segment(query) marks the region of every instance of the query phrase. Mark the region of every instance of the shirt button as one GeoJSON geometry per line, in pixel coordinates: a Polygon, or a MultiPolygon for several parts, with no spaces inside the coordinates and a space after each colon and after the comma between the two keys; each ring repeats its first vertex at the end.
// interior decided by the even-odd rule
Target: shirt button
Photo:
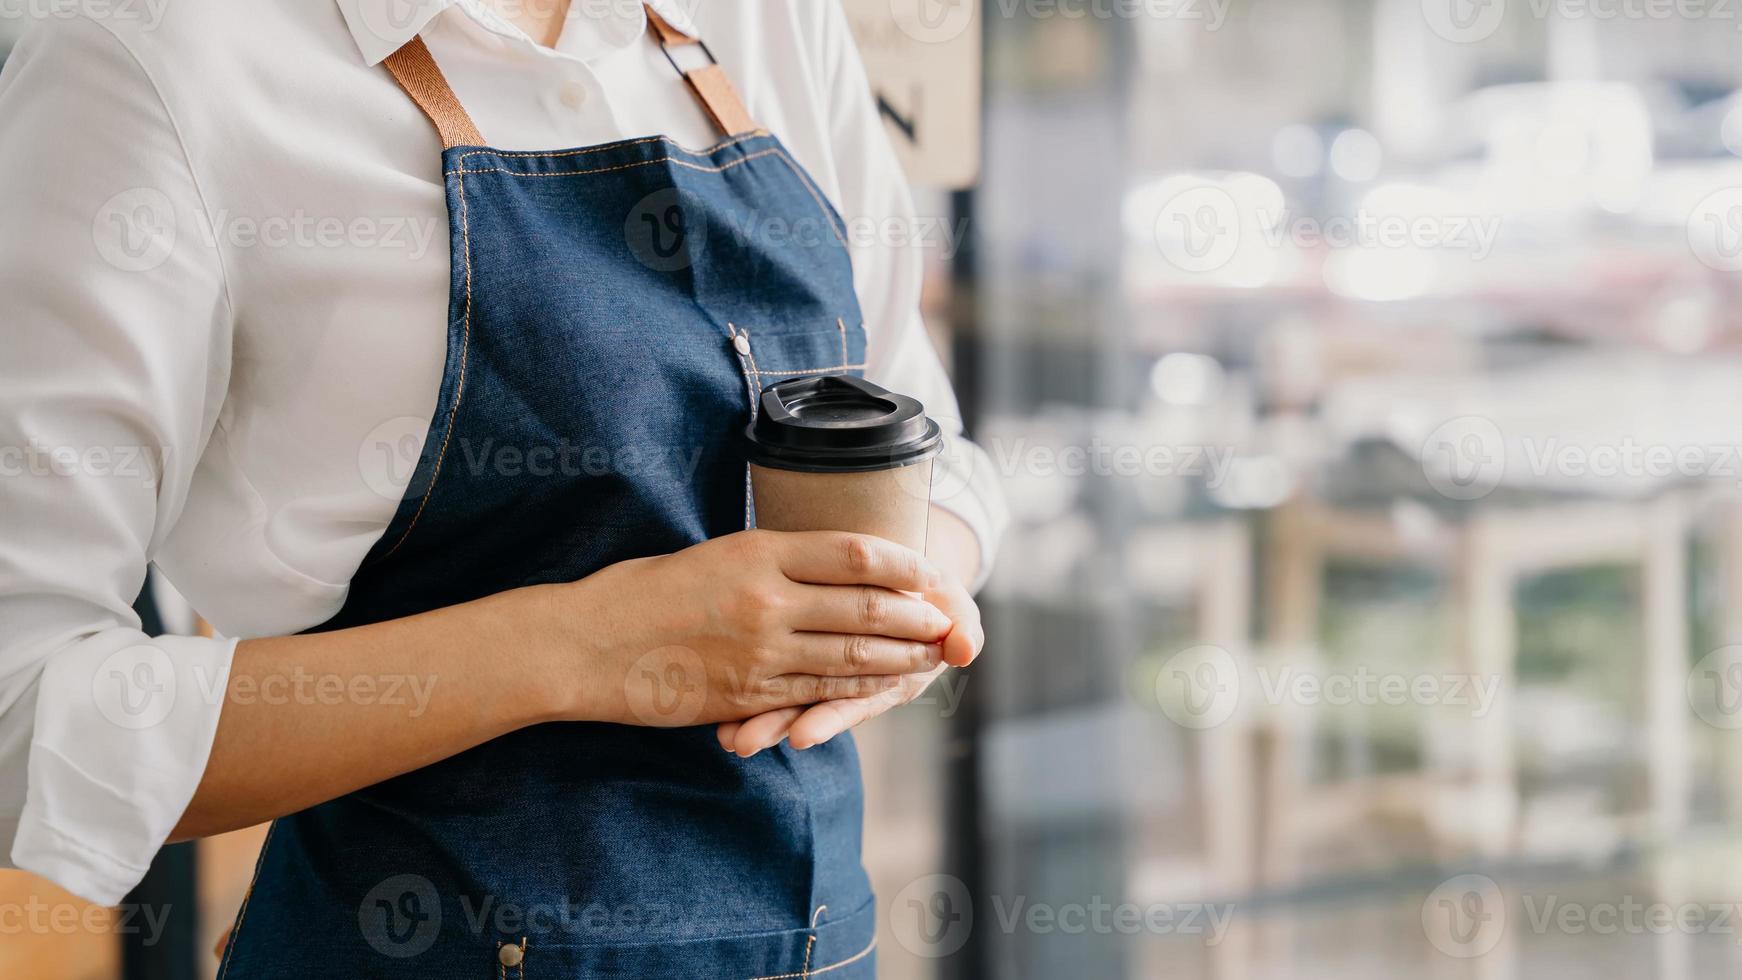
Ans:
{"type": "Polygon", "coordinates": [[[499,949],[499,961],[501,965],[512,968],[520,965],[523,960],[524,952],[520,945],[502,945],[499,949]]]}
{"type": "Polygon", "coordinates": [[[748,355],[750,352],[750,346],[746,335],[742,334],[737,334],[733,340],[733,346],[740,355],[748,355]]]}
{"type": "Polygon", "coordinates": [[[571,109],[580,109],[586,102],[588,98],[588,93],[585,85],[579,82],[570,82],[563,85],[559,93],[559,98],[563,105],[571,109]]]}

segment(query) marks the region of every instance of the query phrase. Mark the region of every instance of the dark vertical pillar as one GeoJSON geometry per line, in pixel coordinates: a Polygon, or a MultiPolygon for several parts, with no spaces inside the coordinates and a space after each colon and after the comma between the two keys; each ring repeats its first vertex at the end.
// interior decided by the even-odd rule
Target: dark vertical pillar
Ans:
{"type": "Polygon", "coordinates": [[[120,940],[122,947],[122,980],[193,980],[200,976],[198,956],[197,853],[194,842],[164,846],[154,859],[146,876],[124,901],[128,910],[121,920],[124,924],[120,940]]]}
{"type": "MultiPolygon", "coordinates": [[[[200,976],[198,957],[197,851],[194,842],[166,846],[156,855],[144,879],[124,900],[124,914],[119,918],[122,967],[122,980],[193,980],[200,976]]],[[[152,637],[165,632],[148,584],[135,604],[144,632],[152,637]]]]}
{"type": "MultiPolygon", "coordinates": [[[[946,815],[945,872],[962,881],[974,902],[977,916],[989,915],[989,880],[986,873],[984,821],[979,749],[987,687],[985,673],[994,658],[987,657],[975,666],[975,680],[964,687],[959,707],[949,722],[944,784],[946,815]]],[[[974,437],[982,406],[981,368],[984,360],[978,294],[976,192],[970,189],[952,194],[953,220],[967,231],[952,267],[952,358],[955,388],[966,433],[974,437]]],[[[989,975],[984,930],[978,922],[962,948],[940,962],[939,980],[978,980],[989,975]]],[[[988,649],[995,644],[995,624],[988,622],[988,649]]]]}

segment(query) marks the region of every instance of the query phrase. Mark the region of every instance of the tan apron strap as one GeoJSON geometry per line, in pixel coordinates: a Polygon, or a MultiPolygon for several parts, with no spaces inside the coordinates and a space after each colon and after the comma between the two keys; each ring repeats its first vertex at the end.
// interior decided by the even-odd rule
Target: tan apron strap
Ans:
{"type": "Polygon", "coordinates": [[[414,36],[384,60],[384,64],[399,84],[435,125],[445,149],[465,145],[484,145],[483,138],[453,91],[421,38],[414,36]]]}
{"type": "Polygon", "coordinates": [[[678,29],[667,21],[649,4],[644,4],[648,22],[658,35],[662,44],[666,46],[679,46],[692,43],[697,43],[698,39],[678,29]]]}
{"type": "MultiPolygon", "coordinates": [[[[647,18],[669,60],[680,73],[718,129],[724,136],[735,136],[759,130],[727,75],[701,40],[675,28],[650,6],[646,7],[647,18]],[[706,66],[686,70],[679,66],[674,52],[697,47],[708,59],[706,66]]],[[[383,62],[401,87],[435,124],[445,149],[465,145],[484,145],[484,140],[420,37],[414,36],[383,62]]]]}
{"type": "Polygon", "coordinates": [[[644,4],[649,25],[656,34],[668,58],[681,74],[723,136],[731,137],[760,129],[748,112],[740,96],[723,69],[715,60],[703,41],[679,30],[658,14],[650,4],[644,4]],[[675,53],[691,47],[699,48],[709,62],[701,67],[685,70],[678,63],[675,53]]]}

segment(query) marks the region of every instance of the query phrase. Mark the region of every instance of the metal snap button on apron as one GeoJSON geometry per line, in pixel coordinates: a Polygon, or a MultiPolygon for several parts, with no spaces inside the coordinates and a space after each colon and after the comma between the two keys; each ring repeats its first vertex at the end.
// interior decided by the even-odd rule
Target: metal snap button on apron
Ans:
{"type": "Polygon", "coordinates": [[[500,947],[498,958],[501,965],[511,968],[519,966],[524,958],[524,952],[522,946],[515,944],[506,944],[500,947]]]}

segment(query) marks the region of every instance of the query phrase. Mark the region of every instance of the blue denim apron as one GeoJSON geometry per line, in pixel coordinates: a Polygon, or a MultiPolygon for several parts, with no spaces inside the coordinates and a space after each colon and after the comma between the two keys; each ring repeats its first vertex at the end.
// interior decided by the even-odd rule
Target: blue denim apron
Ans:
{"type": "MultiPolygon", "coordinates": [[[[326,630],[397,618],[532,584],[573,581],[619,561],[667,553],[745,528],[750,516],[742,435],[758,387],[793,376],[861,369],[865,343],[841,219],[777,138],[752,126],[717,66],[684,73],[727,139],[700,151],[657,137],[560,152],[511,153],[485,148],[421,42],[414,39],[387,66],[441,130],[453,260],[447,358],[435,417],[405,497],[326,630]]],[[[848,736],[800,753],[784,746],[746,760],[721,750],[709,725],[675,729],[567,722],[527,728],[436,764],[275,821],[225,955],[220,977],[631,978],[754,980],[874,976],[874,904],[859,858],[862,802],[856,749],[848,736]]],[[[668,50],[697,43],[649,14],[668,50]]]]}

